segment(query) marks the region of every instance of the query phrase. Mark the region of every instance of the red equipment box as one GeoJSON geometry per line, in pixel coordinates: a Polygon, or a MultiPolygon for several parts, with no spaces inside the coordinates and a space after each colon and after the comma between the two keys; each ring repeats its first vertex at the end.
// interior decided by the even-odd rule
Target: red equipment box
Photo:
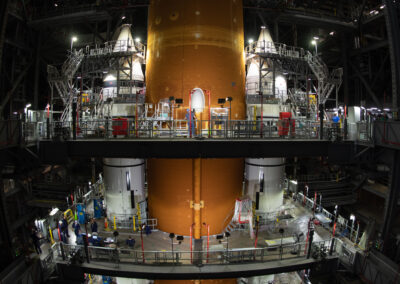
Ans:
{"type": "Polygon", "coordinates": [[[279,117],[280,118],[278,126],[278,135],[281,136],[287,136],[289,133],[289,128],[291,128],[291,135],[294,135],[295,133],[295,121],[296,120],[292,119],[292,113],[290,112],[280,112],[279,117]]]}
{"type": "Polygon", "coordinates": [[[113,118],[112,121],[112,132],[113,136],[122,135],[127,136],[128,134],[128,119],[126,118],[113,118]]]}

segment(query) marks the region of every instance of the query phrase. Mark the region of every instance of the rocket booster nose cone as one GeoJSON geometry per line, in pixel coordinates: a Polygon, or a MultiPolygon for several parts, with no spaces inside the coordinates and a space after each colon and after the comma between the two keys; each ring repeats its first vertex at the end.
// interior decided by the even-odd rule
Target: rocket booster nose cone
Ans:
{"type": "Polygon", "coordinates": [[[268,28],[264,27],[263,27],[260,32],[258,39],[257,45],[256,52],[261,52],[261,51],[265,52],[266,51],[274,53],[276,53],[275,46],[269,30],[268,28]]]}
{"type": "Polygon", "coordinates": [[[131,26],[128,24],[126,24],[121,27],[121,30],[114,47],[113,52],[115,52],[136,51],[134,43],[134,40],[132,36],[131,30],[131,26]]]}
{"type": "Polygon", "coordinates": [[[258,39],[258,41],[265,41],[263,40],[273,42],[271,35],[268,28],[265,28],[261,29],[258,39]]]}

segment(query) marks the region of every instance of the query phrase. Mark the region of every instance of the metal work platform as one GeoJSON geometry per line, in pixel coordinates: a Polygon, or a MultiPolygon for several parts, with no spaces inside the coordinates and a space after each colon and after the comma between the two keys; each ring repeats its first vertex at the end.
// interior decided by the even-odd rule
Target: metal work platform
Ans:
{"type": "Polygon", "coordinates": [[[99,228],[99,233],[96,238],[99,243],[87,246],[75,244],[76,237],[71,233],[68,243],[56,242],[47,250],[50,254],[41,256],[42,261],[46,261],[51,266],[55,263],[65,279],[78,280],[86,273],[123,277],[154,279],[214,279],[223,278],[246,277],[310,269],[316,266],[328,270],[332,267],[336,267],[338,259],[352,262],[357,252],[351,248],[354,246],[351,239],[357,239],[360,231],[351,229],[352,233],[347,240],[344,234],[350,227],[345,223],[339,223],[336,232],[336,237],[332,239],[332,227],[328,226],[329,221],[333,220],[334,216],[324,209],[316,206],[313,200],[298,193],[296,200],[288,199],[279,214],[290,213],[289,219],[278,221],[274,212],[259,215],[261,221],[257,235],[258,242],[250,238],[248,229],[237,226],[231,233],[229,240],[218,241],[217,235],[209,236],[203,236],[203,249],[199,251],[189,250],[192,245],[188,236],[184,236],[181,242],[175,243],[171,251],[171,245],[168,233],[159,231],[154,226],[152,234],[142,236],[138,230],[132,232],[132,222],[125,224],[120,224],[112,230],[103,227],[101,219],[98,220],[99,228]],[[311,244],[309,239],[304,235],[297,238],[293,237],[293,232],[307,232],[310,218],[314,215],[313,211],[318,212],[315,216],[320,221],[322,215],[328,221],[319,223],[315,227],[314,238],[311,244]],[[124,241],[129,235],[138,240],[130,248],[124,241]],[[113,237],[113,230],[119,230],[118,245],[114,244],[113,237]],[[277,231],[281,227],[285,228],[285,235],[277,231]],[[105,246],[99,244],[108,241],[105,246]]]}
{"type": "MultiPolygon", "coordinates": [[[[132,278],[158,279],[189,280],[196,278],[199,279],[209,279],[232,278],[247,277],[281,273],[301,270],[306,269],[311,269],[316,265],[320,265],[322,261],[313,259],[301,259],[295,258],[268,262],[236,264],[209,265],[203,266],[159,266],[155,267],[151,265],[119,264],[117,268],[114,265],[110,267],[93,262],[80,265],[73,265],[66,263],[58,263],[58,268],[64,276],[70,276],[66,279],[70,279],[71,275],[75,275],[78,277],[84,273],[132,278]]],[[[337,260],[337,256],[325,258],[324,265],[335,267],[337,260]]]]}
{"type": "Polygon", "coordinates": [[[61,163],[67,161],[68,157],[113,157],[158,158],[240,158],[249,157],[253,158],[276,157],[293,157],[324,156],[335,162],[348,161],[353,157],[354,144],[351,142],[337,143],[326,140],[299,140],[277,139],[202,139],[160,139],[154,138],[152,139],[86,139],[63,141],[42,140],[38,142],[38,149],[40,158],[43,162],[54,163],[61,163]]]}

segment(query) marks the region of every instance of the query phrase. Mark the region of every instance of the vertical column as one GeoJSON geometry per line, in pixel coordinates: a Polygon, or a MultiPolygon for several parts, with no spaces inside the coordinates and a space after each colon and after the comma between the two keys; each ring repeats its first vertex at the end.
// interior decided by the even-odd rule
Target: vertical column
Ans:
{"type": "Polygon", "coordinates": [[[297,47],[298,43],[297,25],[292,25],[293,42],[293,46],[297,47]]]}
{"type": "Polygon", "coordinates": [[[0,11],[0,19],[2,19],[2,21],[0,21],[0,62],[0,67],[2,66],[2,62],[3,48],[5,35],[8,18],[8,11],[9,1],[7,0],[3,1],[1,1],[0,11]]]}
{"type": "Polygon", "coordinates": [[[77,132],[76,134],[77,126],[77,102],[73,101],[75,102],[72,102],[72,126],[73,136],[73,140],[76,140],[76,136],[77,132]]]}
{"type": "Polygon", "coordinates": [[[111,37],[111,23],[112,19],[110,17],[107,21],[107,25],[106,36],[106,41],[110,41],[111,37]]]}
{"type": "Polygon", "coordinates": [[[389,48],[391,66],[392,80],[392,108],[394,112],[398,113],[398,100],[400,80],[400,35],[398,31],[399,30],[398,7],[399,4],[389,0],[383,0],[385,7],[384,11],[386,24],[386,28],[388,36],[389,48]]]}
{"type": "Polygon", "coordinates": [[[278,21],[274,21],[274,34],[275,38],[274,40],[279,43],[279,28],[278,21]]]}
{"type": "Polygon", "coordinates": [[[320,127],[320,140],[322,140],[324,136],[323,122],[324,116],[324,106],[323,104],[319,104],[319,111],[320,127]]]}
{"type": "Polygon", "coordinates": [[[275,60],[272,60],[272,72],[273,76],[272,87],[272,92],[274,99],[276,95],[275,87],[276,89],[276,67],[275,60]]]}
{"type": "Polygon", "coordinates": [[[93,156],[91,159],[91,172],[92,178],[91,176],[92,182],[92,184],[95,184],[96,180],[96,166],[95,159],[93,156]]]}
{"type": "Polygon", "coordinates": [[[343,83],[344,97],[344,101],[345,105],[349,105],[349,87],[348,80],[349,82],[348,62],[349,58],[348,55],[347,42],[347,38],[345,34],[343,34],[341,38],[341,44],[342,42],[341,51],[342,56],[343,76],[343,83]]]}
{"type": "MultiPolygon", "coordinates": [[[[400,155],[400,151],[396,150],[393,150],[393,155],[391,171],[390,179],[389,190],[386,196],[385,202],[384,215],[384,221],[382,229],[382,236],[383,240],[387,240],[390,233],[393,221],[397,216],[396,212],[400,189],[400,161],[399,163],[400,155]]],[[[386,241],[384,244],[384,248],[386,251],[386,241]]]]}
{"type": "Polygon", "coordinates": [[[33,108],[34,110],[38,110],[38,106],[39,88],[39,84],[40,64],[40,59],[41,39],[41,33],[40,30],[37,39],[36,53],[35,64],[34,84],[34,93],[33,108]]]}
{"type": "Polygon", "coordinates": [[[194,199],[193,203],[194,217],[194,235],[195,239],[200,239],[201,237],[201,210],[200,212],[201,207],[200,202],[201,204],[201,158],[195,158],[197,159],[193,159],[193,191],[194,199]]]}
{"type": "MultiPolygon", "coordinates": [[[[1,228],[0,233],[0,247],[2,252],[2,256],[4,256],[0,262],[7,262],[7,259],[11,261],[12,259],[12,242],[10,236],[10,228],[7,216],[6,207],[6,202],[4,192],[3,180],[1,176],[0,177],[0,224],[1,228]]],[[[1,171],[1,166],[0,169],[1,171]]]]}

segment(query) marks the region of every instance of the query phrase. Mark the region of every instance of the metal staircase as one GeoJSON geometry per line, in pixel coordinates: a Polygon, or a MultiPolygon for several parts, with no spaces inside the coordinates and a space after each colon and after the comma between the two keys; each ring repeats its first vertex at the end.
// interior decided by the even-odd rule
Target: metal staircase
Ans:
{"type": "Polygon", "coordinates": [[[72,79],[79,67],[84,57],[84,54],[83,49],[78,50],[80,51],[74,50],[68,58],[63,64],[61,70],[61,74],[64,78],[68,79],[72,79]]]}
{"type": "Polygon", "coordinates": [[[343,71],[342,68],[334,69],[331,73],[326,65],[318,55],[314,55],[310,52],[298,47],[288,46],[284,44],[263,41],[261,42],[254,42],[246,47],[247,60],[253,59],[255,55],[267,58],[279,58],[289,60],[305,61],[308,65],[318,81],[318,90],[319,104],[325,104],[330,95],[335,87],[339,88],[341,84],[343,71]]]}
{"type": "Polygon", "coordinates": [[[75,91],[71,89],[73,88],[72,83],[73,78],[81,63],[84,57],[83,48],[78,51],[74,50],[69,57],[63,64],[61,68],[61,74],[55,66],[47,65],[48,76],[48,80],[51,87],[55,87],[66,108],[63,113],[62,117],[63,117],[62,121],[64,121],[68,116],[70,104],[72,103],[71,97],[74,97],[75,91]]]}
{"type": "Polygon", "coordinates": [[[71,108],[71,107],[73,100],[74,96],[70,95],[68,98],[68,100],[65,104],[65,107],[62,114],[60,118],[60,121],[64,122],[68,118],[71,108]]]}
{"type": "Polygon", "coordinates": [[[326,65],[318,55],[312,55],[308,50],[305,57],[308,64],[310,68],[316,77],[318,81],[318,88],[319,104],[325,104],[335,87],[338,88],[340,87],[342,80],[343,68],[334,69],[331,73],[326,65]]]}

